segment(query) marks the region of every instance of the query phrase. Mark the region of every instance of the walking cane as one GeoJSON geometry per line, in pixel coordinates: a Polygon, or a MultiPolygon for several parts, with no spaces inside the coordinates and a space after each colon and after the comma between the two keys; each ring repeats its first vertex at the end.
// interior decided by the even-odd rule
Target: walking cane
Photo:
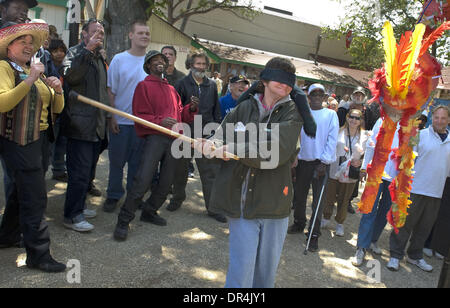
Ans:
{"type": "Polygon", "coordinates": [[[318,203],[317,202],[316,210],[314,216],[313,222],[310,230],[309,233],[307,244],[304,253],[305,256],[306,254],[307,256],[310,243],[315,225],[323,196],[327,183],[329,175],[327,171],[324,177],[323,183],[323,187],[322,187],[318,203]]]}
{"type": "MultiPolygon", "coordinates": [[[[71,91],[69,95],[71,99],[77,100],[103,110],[122,117],[126,118],[142,125],[160,132],[164,134],[172,137],[176,139],[181,139],[181,140],[194,145],[198,141],[194,139],[166,128],[150,122],[135,116],[111,107],[81,95],[74,91],[71,91]]],[[[235,160],[239,160],[239,157],[233,154],[228,152],[224,152],[224,156],[231,159],[235,160]]],[[[215,148],[211,149],[215,151],[215,148]]]]}

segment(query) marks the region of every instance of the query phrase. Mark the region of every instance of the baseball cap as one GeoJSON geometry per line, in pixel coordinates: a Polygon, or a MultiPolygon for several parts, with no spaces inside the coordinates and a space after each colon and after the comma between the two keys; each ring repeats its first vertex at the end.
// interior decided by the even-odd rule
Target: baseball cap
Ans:
{"type": "Polygon", "coordinates": [[[323,85],[317,83],[312,85],[311,85],[308,90],[308,95],[310,95],[313,91],[317,90],[321,90],[324,94],[325,93],[325,89],[323,85]]]}
{"type": "Polygon", "coordinates": [[[229,83],[230,81],[230,84],[241,82],[246,82],[244,83],[250,84],[250,83],[245,76],[241,75],[236,75],[238,76],[231,77],[229,83]]]}
{"type": "Polygon", "coordinates": [[[367,95],[365,89],[363,87],[359,86],[353,91],[352,95],[356,93],[361,93],[365,96],[367,95]]]}

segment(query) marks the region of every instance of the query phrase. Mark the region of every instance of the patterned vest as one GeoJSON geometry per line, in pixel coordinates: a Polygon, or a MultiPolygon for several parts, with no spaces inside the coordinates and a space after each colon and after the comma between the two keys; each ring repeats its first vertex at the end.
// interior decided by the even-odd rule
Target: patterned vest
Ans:
{"type": "MultiPolygon", "coordinates": [[[[10,111],[5,113],[0,113],[0,135],[9,140],[23,146],[38,140],[40,136],[40,120],[43,103],[37,88],[33,83],[31,89],[18,105],[10,111]]],[[[19,85],[26,77],[25,73],[20,66],[8,61],[14,72],[15,78],[15,86],[19,85]]]]}

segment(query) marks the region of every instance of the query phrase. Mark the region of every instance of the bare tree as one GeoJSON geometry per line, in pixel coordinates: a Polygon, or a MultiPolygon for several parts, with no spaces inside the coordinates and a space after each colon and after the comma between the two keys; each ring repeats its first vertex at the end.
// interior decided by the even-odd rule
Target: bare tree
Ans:
{"type": "Polygon", "coordinates": [[[173,25],[179,21],[183,20],[183,24],[180,30],[183,31],[187,21],[191,16],[208,13],[217,10],[222,10],[230,12],[241,18],[252,20],[258,13],[252,0],[239,0],[241,1],[227,0],[218,1],[212,0],[146,0],[149,4],[150,8],[154,8],[156,14],[165,19],[171,24],[173,25]]]}
{"type": "Polygon", "coordinates": [[[231,0],[224,0],[220,1],[212,0],[129,0],[125,6],[123,0],[109,0],[105,15],[105,29],[107,36],[107,51],[109,57],[128,48],[128,30],[131,23],[136,20],[147,20],[153,13],[165,19],[169,23],[173,25],[183,20],[180,31],[184,31],[186,24],[191,16],[202,14],[206,14],[215,10],[222,10],[230,12],[241,18],[251,20],[260,13],[254,5],[253,0],[241,0],[237,1],[231,0]]]}

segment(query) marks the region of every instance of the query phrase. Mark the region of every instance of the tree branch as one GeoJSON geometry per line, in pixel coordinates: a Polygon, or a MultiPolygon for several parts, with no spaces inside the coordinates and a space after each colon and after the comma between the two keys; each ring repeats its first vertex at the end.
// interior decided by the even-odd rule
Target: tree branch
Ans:
{"type": "Polygon", "coordinates": [[[253,11],[253,6],[231,5],[225,5],[216,2],[216,4],[209,7],[195,7],[182,13],[175,17],[173,17],[173,21],[170,23],[174,24],[181,19],[186,18],[192,17],[190,16],[196,15],[205,14],[218,9],[228,10],[229,11],[242,9],[245,10],[249,10],[253,11]]]}

